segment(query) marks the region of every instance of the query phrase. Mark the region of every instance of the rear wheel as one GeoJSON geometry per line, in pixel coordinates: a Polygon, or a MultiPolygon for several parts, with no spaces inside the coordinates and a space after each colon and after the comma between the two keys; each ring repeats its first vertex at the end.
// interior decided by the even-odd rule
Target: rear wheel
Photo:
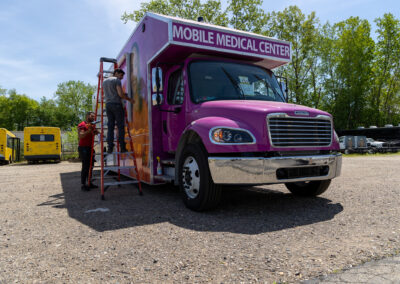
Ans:
{"type": "Polygon", "coordinates": [[[207,156],[205,152],[199,144],[189,144],[184,149],[179,162],[179,171],[178,173],[180,189],[184,203],[189,208],[195,211],[202,211],[214,208],[219,204],[221,197],[221,186],[215,185],[211,177],[207,161],[207,156]]]}
{"type": "Polygon", "coordinates": [[[299,196],[303,196],[308,197],[317,196],[325,192],[328,188],[331,182],[331,180],[323,180],[319,181],[298,182],[292,183],[285,183],[285,185],[292,194],[299,196]]]}

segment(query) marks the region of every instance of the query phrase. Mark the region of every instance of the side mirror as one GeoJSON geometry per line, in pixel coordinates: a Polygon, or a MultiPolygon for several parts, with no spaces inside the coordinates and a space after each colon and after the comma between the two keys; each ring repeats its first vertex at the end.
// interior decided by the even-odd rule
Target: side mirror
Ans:
{"type": "Polygon", "coordinates": [[[285,101],[288,102],[288,91],[287,86],[285,82],[281,82],[280,85],[282,92],[284,95],[285,101]]]}
{"type": "Polygon", "coordinates": [[[152,94],[152,105],[155,106],[160,106],[163,102],[163,95],[161,94],[154,93],[156,94],[152,94]]]}
{"type": "Polygon", "coordinates": [[[152,98],[152,102],[153,106],[156,105],[161,105],[163,102],[163,97],[161,93],[163,89],[162,80],[163,76],[162,75],[162,70],[160,67],[156,67],[152,69],[152,94],[153,92],[152,98]]]}
{"type": "Polygon", "coordinates": [[[278,82],[282,92],[284,96],[285,101],[288,102],[288,81],[286,77],[278,76],[276,76],[278,82]]]}

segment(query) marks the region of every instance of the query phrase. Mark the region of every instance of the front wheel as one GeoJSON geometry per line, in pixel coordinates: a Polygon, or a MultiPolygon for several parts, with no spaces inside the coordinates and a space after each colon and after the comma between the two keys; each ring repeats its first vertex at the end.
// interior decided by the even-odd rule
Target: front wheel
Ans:
{"type": "Polygon", "coordinates": [[[317,196],[325,192],[328,188],[331,182],[331,180],[322,180],[318,181],[299,182],[291,183],[285,183],[285,185],[290,192],[295,195],[299,196],[310,197],[317,196]]]}
{"type": "Polygon", "coordinates": [[[195,211],[202,211],[214,208],[217,206],[221,198],[221,186],[215,185],[211,177],[207,161],[207,156],[205,152],[199,144],[188,144],[183,151],[179,163],[179,171],[178,173],[180,189],[184,203],[189,208],[195,211]]]}

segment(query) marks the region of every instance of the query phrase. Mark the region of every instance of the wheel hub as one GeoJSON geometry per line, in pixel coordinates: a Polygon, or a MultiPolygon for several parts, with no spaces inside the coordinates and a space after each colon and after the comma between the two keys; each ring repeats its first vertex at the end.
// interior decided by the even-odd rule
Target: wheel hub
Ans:
{"type": "Polygon", "coordinates": [[[183,183],[183,187],[188,197],[192,199],[196,198],[198,196],[200,187],[200,173],[198,164],[194,157],[190,156],[185,159],[183,166],[182,179],[183,183]]]}

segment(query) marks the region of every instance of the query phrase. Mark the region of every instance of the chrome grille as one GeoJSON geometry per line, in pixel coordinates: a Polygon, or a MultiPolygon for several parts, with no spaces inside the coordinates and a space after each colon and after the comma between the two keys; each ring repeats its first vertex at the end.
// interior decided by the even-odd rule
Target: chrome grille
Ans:
{"type": "Polygon", "coordinates": [[[315,147],[330,146],[332,139],[332,124],[330,119],[328,116],[312,118],[303,118],[284,116],[280,115],[277,117],[268,117],[268,127],[272,146],[277,147],[315,147]]]}

